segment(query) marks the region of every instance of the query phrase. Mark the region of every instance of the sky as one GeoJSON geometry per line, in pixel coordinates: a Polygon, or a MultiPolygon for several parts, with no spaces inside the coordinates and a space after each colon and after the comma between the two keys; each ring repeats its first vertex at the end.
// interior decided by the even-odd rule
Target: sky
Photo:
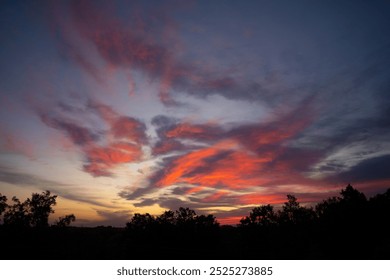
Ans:
{"type": "Polygon", "coordinates": [[[0,10],[0,193],[25,199],[33,193],[49,190],[58,196],[53,218],[74,212],[79,226],[109,225],[124,226],[134,213],[160,214],[165,210],[188,206],[199,214],[212,213],[221,224],[235,224],[253,208],[263,204],[279,205],[286,201],[286,194],[294,194],[303,205],[312,205],[337,194],[349,183],[369,196],[384,192],[390,185],[390,2],[385,0],[259,1],[83,1],[1,1],[0,10]]]}

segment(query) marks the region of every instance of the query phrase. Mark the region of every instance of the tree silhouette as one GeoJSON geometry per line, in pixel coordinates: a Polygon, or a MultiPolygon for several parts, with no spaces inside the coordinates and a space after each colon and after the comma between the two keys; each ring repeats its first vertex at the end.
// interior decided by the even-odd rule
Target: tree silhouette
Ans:
{"type": "Polygon", "coordinates": [[[367,202],[367,199],[365,195],[352,187],[349,183],[348,186],[340,192],[341,196],[342,196],[341,200],[344,202],[354,204],[359,205],[363,204],[367,202]]]}
{"type": "MultiPolygon", "coordinates": [[[[2,195],[0,192],[0,219],[3,213],[7,208],[8,207],[7,202],[7,197],[2,195]]],[[[1,218],[0,220],[0,226],[1,224],[1,218]]]]}
{"type": "Polygon", "coordinates": [[[176,210],[168,210],[157,216],[136,213],[126,225],[127,230],[110,227],[82,228],[74,227],[70,230],[63,229],[76,219],[73,214],[60,217],[52,228],[46,227],[49,214],[53,212],[56,197],[47,192],[32,195],[28,200],[21,201],[15,197],[9,202],[5,196],[0,195],[0,213],[4,214],[3,224],[0,229],[0,239],[5,240],[2,249],[11,253],[6,256],[17,259],[21,258],[20,252],[24,252],[23,257],[29,259],[67,258],[80,259],[100,258],[127,259],[132,257],[169,259],[180,258],[201,258],[222,259],[226,258],[287,259],[388,259],[390,250],[390,189],[369,199],[362,193],[348,185],[337,196],[326,199],[316,205],[314,213],[312,208],[302,206],[294,195],[288,195],[285,204],[274,206],[269,204],[255,207],[241,221],[241,226],[237,227],[218,224],[214,216],[205,214],[198,215],[194,210],[183,207],[176,210]]]}
{"type": "Polygon", "coordinates": [[[315,213],[313,209],[300,206],[300,204],[297,199],[294,195],[287,195],[287,197],[288,201],[284,203],[284,206],[282,207],[282,211],[279,213],[281,222],[285,223],[296,224],[309,223],[315,217],[315,213]]]}
{"type": "Polygon", "coordinates": [[[219,224],[216,220],[216,219],[213,215],[209,214],[210,215],[201,215],[197,216],[195,220],[195,224],[198,229],[208,229],[215,228],[219,226],[219,224]]]}
{"type": "Polygon", "coordinates": [[[376,195],[369,200],[370,220],[372,223],[378,225],[376,226],[386,227],[388,232],[388,230],[390,223],[390,189],[387,189],[386,193],[376,195]]]}
{"type": "Polygon", "coordinates": [[[148,229],[155,224],[156,220],[153,216],[148,213],[144,214],[135,213],[130,222],[127,223],[126,226],[128,229],[139,230],[146,230],[148,229]]]}
{"type": "Polygon", "coordinates": [[[274,207],[269,204],[253,208],[248,216],[240,220],[241,225],[244,226],[267,226],[274,225],[278,223],[278,219],[277,215],[274,211],[274,207]]]}
{"type": "Polygon", "coordinates": [[[7,207],[7,197],[2,195],[0,192],[0,216],[1,216],[3,212],[4,212],[7,207]]]}
{"type": "Polygon", "coordinates": [[[197,215],[195,211],[191,209],[187,208],[180,207],[179,209],[175,211],[176,224],[181,225],[188,224],[186,225],[193,223],[197,217],[197,215]]]}
{"type": "Polygon", "coordinates": [[[175,212],[171,211],[173,210],[167,210],[169,211],[165,211],[164,213],[157,217],[156,222],[157,220],[158,224],[165,226],[172,226],[176,224],[176,217],[175,212]]]}
{"type": "Polygon", "coordinates": [[[64,227],[68,227],[70,224],[76,220],[76,218],[74,214],[69,214],[71,215],[67,215],[64,217],[59,217],[58,221],[56,221],[55,225],[62,228],[64,227]]]}
{"type": "Polygon", "coordinates": [[[48,227],[48,219],[50,214],[54,212],[52,206],[56,205],[56,201],[57,195],[51,195],[50,191],[47,190],[41,194],[33,193],[31,199],[27,199],[27,203],[31,214],[31,225],[34,227],[48,227]]]}
{"type": "Polygon", "coordinates": [[[363,220],[368,214],[368,203],[367,199],[365,195],[354,188],[349,184],[346,188],[341,190],[340,197],[332,197],[325,200],[317,204],[315,208],[318,217],[323,223],[332,224],[337,224],[344,227],[349,226],[363,220]]]}
{"type": "Polygon", "coordinates": [[[181,207],[175,211],[170,210],[166,211],[162,214],[156,217],[149,214],[150,213],[142,214],[137,213],[132,217],[131,221],[126,224],[126,229],[140,230],[144,230],[149,229],[153,227],[158,227],[167,229],[175,227],[176,228],[210,228],[218,225],[216,218],[212,215],[197,215],[195,211],[191,209],[181,207]]]}
{"type": "Polygon", "coordinates": [[[326,199],[319,203],[315,206],[315,211],[318,217],[322,219],[335,216],[337,215],[340,207],[339,208],[340,198],[338,197],[332,197],[327,199],[326,199]]]}
{"type": "Polygon", "coordinates": [[[7,207],[7,210],[4,215],[4,225],[18,227],[30,227],[31,219],[31,215],[29,207],[27,201],[22,202],[17,198],[14,196],[12,200],[14,204],[10,206],[7,207]]]}
{"type": "Polygon", "coordinates": [[[33,193],[31,198],[26,199],[23,203],[17,197],[12,197],[13,205],[8,205],[4,214],[4,225],[10,226],[23,227],[48,227],[48,218],[51,213],[54,213],[52,206],[56,204],[57,195],[51,195],[50,191],[46,191],[41,194],[33,193]]]}

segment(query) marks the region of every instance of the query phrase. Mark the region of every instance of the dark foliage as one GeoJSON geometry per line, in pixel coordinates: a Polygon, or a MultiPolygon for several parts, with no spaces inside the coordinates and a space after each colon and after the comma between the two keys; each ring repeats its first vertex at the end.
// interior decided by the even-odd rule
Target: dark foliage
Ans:
{"type": "MultiPolygon", "coordinates": [[[[54,213],[53,206],[56,205],[56,195],[51,195],[50,191],[46,191],[40,194],[38,193],[33,193],[31,197],[22,202],[18,198],[14,197],[12,199],[13,204],[9,205],[6,203],[8,199],[0,194],[0,216],[4,211],[3,223],[5,227],[22,228],[27,228],[31,227],[38,228],[45,228],[49,226],[48,220],[50,214],[54,213]]],[[[58,221],[66,225],[75,220],[75,216],[72,214],[65,217],[63,221],[58,221]]]]}
{"type": "Polygon", "coordinates": [[[43,193],[41,206],[31,207],[32,198],[22,202],[13,197],[13,205],[9,206],[5,197],[0,196],[0,209],[4,216],[4,225],[0,227],[0,237],[3,241],[3,250],[8,253],[1,256],[6,259],[184,259],[390,259],[390,189],[369,199],[362,193],[348,185],[338,196],[329,198],[319,203],[313,208],[302,206],[294,195],[288,195],[287,200],[278,211],[272,205],[261,205],[252,209],[248,216],[242,219],[238,226],[220,226],[213,215],[200,215],[188,208],[180,208],[175,211],[169,210],[158,216],[147,214],[135,214],[124,228],[103,227],[89,228],[78,228],[68,226],[75,219],[72,214],[59,219],[54,226],[48,228],[46,216],[52,211],[53,200],[48,200],[50,193],[43,193]],[[42,209],[42,216],[33,220],[34,214],[33,209],[42,209]]]}
{"type": "Polygon", "coordinates": [[[60,227],[67,227],[73,222],[77,219],[76,218],[74,214],[69,214],[71,215],[67,215],[64,217],[59,217],[58,221],[56,221],[55,226],[60,227]]]}

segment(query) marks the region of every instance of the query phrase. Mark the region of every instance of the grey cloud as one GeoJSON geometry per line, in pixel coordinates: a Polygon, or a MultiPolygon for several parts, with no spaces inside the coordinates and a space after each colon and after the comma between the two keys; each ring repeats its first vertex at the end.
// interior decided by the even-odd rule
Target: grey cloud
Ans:
{"type": "Polygon", "coordinates": [[[10,171],[10,169],[6,167],[0,166],[0,181],[3,182],[15,185],[29,186],[33,186],[37,187],[41,189],[46,189],[55,186],[68,186],[68,184],[60,183],[60,182],[43,179],[37,176],[26,173],[16,172],[10,171]]]}
{"type": "Polygon", "coordinates": [[[135,200],[140,198],[144,196],[145,195],[152,193],[156,191],[156,188],[151,184],[150,183],[147,187],[141,188],[142,187],[135,189],[137,190],[131,190],[130,188],[126,189],[124,189],[118,193],[119,197],[123,198],[127,200],[135,200]]]}
{"type": "MultiPolygon", "coordinates": [[[[390,179],[390,172],[389,174],[390,166],[390,154],[382,156],[368,159],[362,161],[355,166],[353,166],[350,170],[337,174],[333,180],[338,180],[336,181],[342,180],[349,183],[369,181],[372,180],[377,180],[390,179]]],[[[332,180],[332,178],[328,179],[332,180]]]]}
{"type": "Polygon", "coordinates": [[[108,203],[101,203],[92,198],[87,195],[81,194],[74,190],[74,186],[64,183],[56,181],[48,180],[41,178],[37,176],[26,173],[17,172],[9,171],[11,169],[0,165],[0,182],[4,182],[10,184],[16,185],[23,186],[35,187],[40,190],[49,190],[60,197],[75,201],[82,202],[97,206],[106,207],[112,208],[112,205],[108,203]]]}
{"type": "Polygon", "coordinates": [[[89,129],[85,127],[79,125],[69,120],[59,119],[61,118],[50,117],[45,114],[41,114],[41,120],[47,125],[51,127],[65,132],[72,141],[74,143],[81,146],[86,145],[99,140],[99,135],[93,132],[89,129]]]}

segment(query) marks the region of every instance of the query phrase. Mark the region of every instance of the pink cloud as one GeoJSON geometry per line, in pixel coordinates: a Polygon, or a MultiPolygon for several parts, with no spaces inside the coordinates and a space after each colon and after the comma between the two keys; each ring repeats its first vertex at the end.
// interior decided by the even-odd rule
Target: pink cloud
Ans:
{"type": "Polygon", "coordinates": [[[83,153],[85,162],[82,168],[93,176],[112,176],[111,170],[117,166],[122,164],[140,161],[143,155],[142,146],[147,144],[147,137],[145,133],[146,127],[142,122],[134,118],[119,115],[110,107],[105,105],[90,101],[87,107],[91,113],[99,116],[109,128],[104,132],[101,127],[97,132],[92,128],[88,128],[64,116],[50,116],[46,114],[41,114],[41,120],[47,125],[63,132],[68,139],[83,153]]]}

